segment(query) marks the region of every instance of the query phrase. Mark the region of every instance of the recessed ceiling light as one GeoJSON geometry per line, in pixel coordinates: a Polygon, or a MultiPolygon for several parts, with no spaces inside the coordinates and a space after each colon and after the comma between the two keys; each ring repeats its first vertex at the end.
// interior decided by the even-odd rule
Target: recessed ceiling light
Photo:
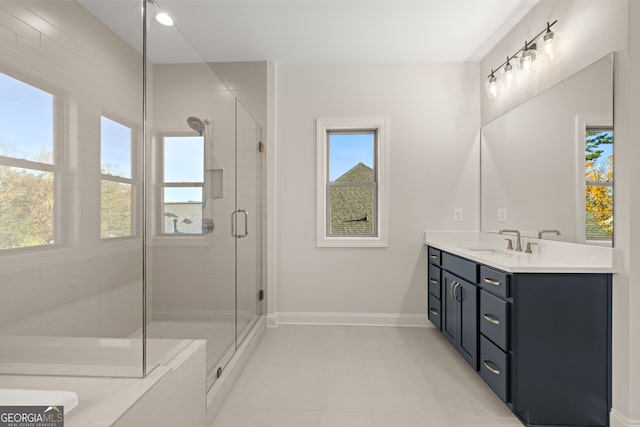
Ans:
{"type": "Polygon", "coordinates": [[[161,24],[167,26],[172,26],[174,25],[174,21],[172,17],[166,13],[164,12],[159,12],[156,16],[156,20],[161,24]]]}

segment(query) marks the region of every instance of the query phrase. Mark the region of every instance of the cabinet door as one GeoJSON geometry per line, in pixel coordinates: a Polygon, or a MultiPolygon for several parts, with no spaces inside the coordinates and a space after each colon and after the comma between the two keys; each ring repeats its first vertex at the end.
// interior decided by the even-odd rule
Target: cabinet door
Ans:
{"type": "Polygon", "coordinates": [[[448,272],[442,272],[442,279],[443,283],[442,296],[443,315],[442,320],[442,333],[476,371],[478,368],[477,360],[478,350],[478,307],[478,290],[476,286],[448,272]]]}
{"type": "Polygon", "coordinates": [[[442,309],[443,313],[442,318],[442,333],[452,345],[457,347],[458,327],[458,304],[453,295],[453,288],[457,284],[455,276],[447,272],[442,272],[442,279],[443,283],[442,292],[442,309]]]}
{"type": "Polygon", "coordinates": [[[478,371],[477,357],[478,353],[478,289],[475,285],[462,280],[458,280],[459,285],[454,290],[454,296],[459,302],[459,323],[460,325],[458,343],[459,351],[471,366],[478,371]]]}

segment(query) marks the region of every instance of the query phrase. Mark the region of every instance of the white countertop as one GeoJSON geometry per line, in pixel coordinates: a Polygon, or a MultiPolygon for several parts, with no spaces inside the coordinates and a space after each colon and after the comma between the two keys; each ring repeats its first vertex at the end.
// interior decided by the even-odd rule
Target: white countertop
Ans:
{"type": "Polygon", "coordinates": [[[531,238],[522,238],[522,247],[525,248],[527,240],[535,243],[532,255],[505,249],[504,236],[493,233],[475,232],[425,231],[425,244],[445,251],[507,272],[518,273],[615,273],[614,252],[612,248],[531,238]]]}

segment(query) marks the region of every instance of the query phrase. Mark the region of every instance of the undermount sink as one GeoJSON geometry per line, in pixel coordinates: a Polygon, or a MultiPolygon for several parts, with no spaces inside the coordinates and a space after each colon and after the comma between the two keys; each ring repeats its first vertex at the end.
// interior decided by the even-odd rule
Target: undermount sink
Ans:
{"type": "Polygon", "coordinates": [[[480,255],[494,255],[507,256],[511,256],[512,254],[505,252],[489,248],[477,247],[469,247],[465,248],[462,249],[464,249],[475,253],[480,255]]]}

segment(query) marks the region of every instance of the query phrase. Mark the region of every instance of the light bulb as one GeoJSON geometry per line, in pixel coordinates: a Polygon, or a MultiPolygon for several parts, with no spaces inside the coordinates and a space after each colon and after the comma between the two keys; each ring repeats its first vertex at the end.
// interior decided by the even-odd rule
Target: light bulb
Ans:
{"type": "Polygon", "coordinates": [[[156,14],[156,20],[161,24],[167,26],[172,26],[174,25],[174,21],[172,17],[166,13],[164,12],[160,12],[156,14]]]}
{"type": "Polygon", "coordinates": [[[525,45],[520,61],[521,69],[524,74],[528,74],[532,72],[534,67],[534,63],[536,59],[536,44],[529,44],[525,41],[525,45]]]}
{"type": "Polygon", "coordinates": [[[513,83],[515,75],[515,71],[513,66],[510,62],[510,58],[508,57],[507,57],[507,61],[503,69],[503,75],[505,84],[507,88],[511,87],[513,83]]]}
{"type": "Polygon", "coordinates": [[[546,54],[550,60],[553,60],[555,56],[554,47],[554,34],[548,27],[547,31],[543,37],[543,39],[544,49],[546,54]]]}
{"type": "Polygon", "coordinates": [[[498,88],[497,79],[494,74],[494,73],[493,69],[490,75],[485,83],[485,87],[487,92],[487,95],[489,99],[494,99],[497,97],[498,93],[498,88]]]}

